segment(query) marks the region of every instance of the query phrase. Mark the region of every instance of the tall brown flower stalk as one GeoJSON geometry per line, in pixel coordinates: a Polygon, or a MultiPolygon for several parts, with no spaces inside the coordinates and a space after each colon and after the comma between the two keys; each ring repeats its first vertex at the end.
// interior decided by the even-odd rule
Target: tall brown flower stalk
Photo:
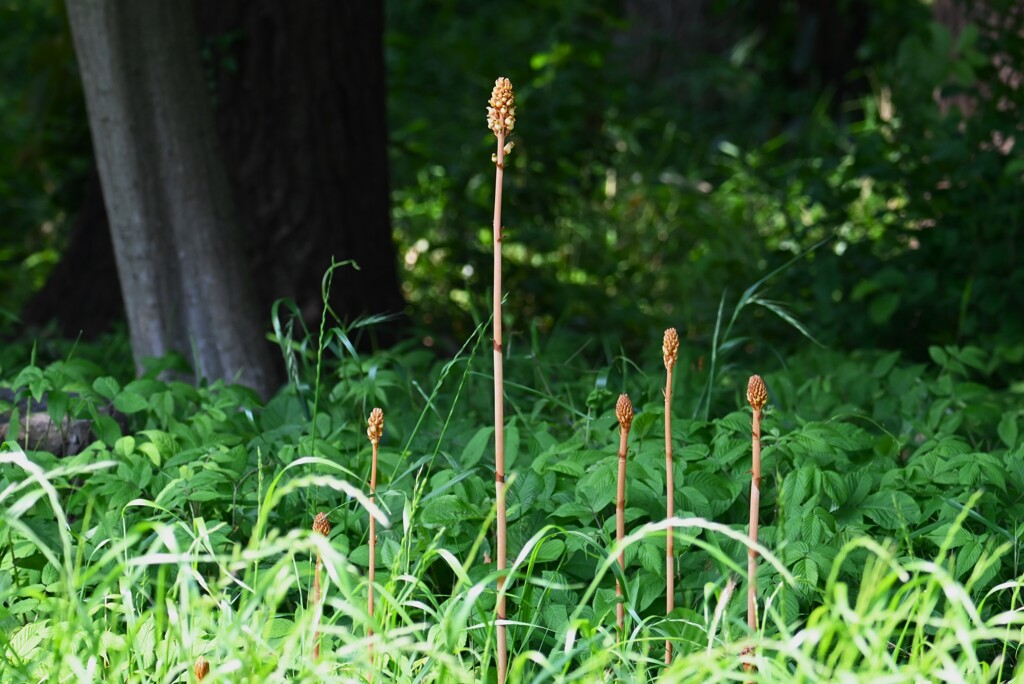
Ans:
{"type": "Polygon", "coordinates": [[[505,138],[513,130],[515,123],[515,110],[513,89],[509,79],[500,76],[495,82],[487,109],[487,125],[497,138],[497,152],[492,158],[496,166],[495,193],[493,221],[493,350],[494,384],[495,460],[495,474],[497,517],[496,525],[497,541],[496,563],[498,571],[496,617],[498,683],[505,684],[508,661],[507,637],[505,624],[506,614],[506,603],[504,593],[505,577],[501,574],[506,568],[506,521],[504,443],[503,382],[501,256],[502,227],[501,219],[504,160],[511,147],[506,148],[505,138]]]}
{"type": "MultiPolygon", "coordinates": [[[[618,545],[622,545],[625,534],[625,503],[626,461],[628,437],[634,415],[633,407],[628,394],[621,394],[617,401],[616,408],[616,414],[619,424],[618,479],[616,510],[616,538],[618,545]]],[[[619,600],[616,607],[617,626],[621,636],[624,630],[625,605],[623,599],[623,591],[620,580],[616,578],[616,594],[619,600]]],[[[625,571],[625,558],[624,549],[620,549],[618,562],[623,575],[625,571]]]]}
{"type": "MultiPolygon", "coordinates": [[[[678,357],[679,337],[675,327],[665,330],[663,341],[663,359],[666,371],[666,383],[664,392],[665,408],[665,442],[666,464],[666,518],[674,517],[674,476],[671,429],[671,409],[673,373],[678,357]]],[[[674,555],[674,531],[671,527],[667,530],[666,551],[666,616],[674,610],[674,582],[675,578],[674,555]]],[[[672,642],[666,638],[665,645],[665,665],[670,664],[672,657],[672,642]]]]}
{"type": "MultiPolygon", "coordinates": [[[[760,443],[762,411],[767,402],[768,397],[765,383],[759,375],[752,375],[748,382],[747,399],[753,410],[752,427],[752,478],[751,485],[749,537],[752,544],[757,544],[758,536],[761,468],[761,447],[760,443]]],[[[752,546],[748,549],[748,626],[752,633],[756,632],[757,626],[757,553],[752,546]]]]}
{"type": "MultiPolygon", "coordinates": [[[[321,592],[320,575],[322,560],[318,549],[315,562],[313,590],[311,600],[312,608],[315,612],[320,605],[321,599],[321,592]]],[[[326,513],[320,512],[315,517],[312,527],[313,531],[327,537],[332,529],[326,513]]],[[[319,618],[315,616],[313,656],[314,661],[319,659],[320,652],[319,633],[319,618]]]]}
{"type": "MultiPolygon", "coordinates": [[[[370,482],[370,500],[375,502],[379,443],[383,434],[384,424],[384,416],[381,408],[373,408],[368,420],[367,436],[372,446],[372,458],[370,482]]],[[[368,614],[370,621],[368,632],[369,637],[373,635],[373,627],[375,590],[374,586],[375,576],[376,548],[376,522],[372,513],[369,518],[369,563],[368,614]]]]}

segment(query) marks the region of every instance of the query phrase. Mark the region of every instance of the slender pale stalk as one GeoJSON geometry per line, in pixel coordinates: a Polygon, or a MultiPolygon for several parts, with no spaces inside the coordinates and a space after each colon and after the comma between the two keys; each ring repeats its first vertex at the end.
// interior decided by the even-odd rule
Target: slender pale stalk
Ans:
{"type": "MultiPolygon", "coordinates": [[[[320,605],[321,586],[320,584],[321,556],[318,550],[316,557],[315,565],[313,590],[311,600],[313,611],[317,611],[320,605]]],[[[331,526],[326,514],[322,512],[316,515],[312,527],[313,531],[326,537],[330,534],[331,526]]],[[[320,652],[319,633],[319,617],[316,616],[314,626],[314,636],[313,657],[314,661],[319,659],[320,652]]]]}
{"type": "MultiPolygon", "coordinates": [[[[663,358],[666,371],[666,383],[664,392],[665,408],[665,442],[666,464],[666,518],[674,517],[674,475],[671,430],[671,409],[673,373],[678,356],[679,340],[677,332],[673,327],[665,331],[663,341],[663,358]]],[[[666,550],[666,616],[674,610],[674,586],[675,582],[674,551],[674,531],[670,527],[667,531],[666,550]]],[[[665,645],[665,665],[671,664],[672,656],[672,642],[666,638],[665,645]]]]}
{"type": "Polygon", "coordinates": [[[497,516],[496,526],[497,542],[496,560],[498,572],[496,618],[498,683],[504,684],[507,674],[508,652],[505,622],[506,618],[505,578],[502,573],[506,568],[507,543],[506,534],[507,520],[505,494],[502,325],[501,252],[502,230],[501,219],[503,175],[506,152],[505,137],[513,129],[515,122],[514,94],[508,78],[500,77],[496,80],[487,109],[488,127],[497,137],[497,151],[493,158],[496,168],[493,225],[493,349],[494,381],[495,463],[495,477],[497,516]]]}
{"type": "MultiPolygon", "coordinates": [[[[384,417],[381,408],[373,408],[368,421],[367,436],[372,446],[372,457],[370,483],[370,500],[375,502],[379,443],[383,433],[384,425],[384,417]]],[[[376,520],[371,514],[369,520],[369,558],[368,581],[368,602],[367,606],[370,623],[367,634],[372,637],[373,631],[375,588],[376,538],[376,520]]],[[[372,660],[372,643],[370,649],[372,660]]]]}
{"type": "MultiPolygon", "coordinates": [[[[756,545],[758,536],[761,468],[761,443],[760,445],[762,411],[767,402],[767,392],[765,384],[759,375],[750,376],[747,391],[747,399],[753,410],[752,427],[752,457],[749,538],[756,545]]],[[[756,633],[758,621],[757,616],[757,554],[752,546],[748,551],[748,626],[752,633],[756,633]]]]}
{"type": "MultiPolygon", "coordinates": [[[[624,518],[625,508],[626,462],[628,437],[634,414],[633,406],[627,394],[621,394],[616,405],[616,415],[620,426],[619,437],[617,493],[616,510],[616,539],[619,546],[623,543],[625,532],[625,522],[624,518]]],[[[618,600],[616,609],[617,625],[621,639],[624,632],[625,607],[623,597],[623,591],[620,580],[616,578],[616,593],[618,600]]],[[[619,550],[618,561],[623,576],[625,571],[625,561],[624,550],[619,550]]]]}

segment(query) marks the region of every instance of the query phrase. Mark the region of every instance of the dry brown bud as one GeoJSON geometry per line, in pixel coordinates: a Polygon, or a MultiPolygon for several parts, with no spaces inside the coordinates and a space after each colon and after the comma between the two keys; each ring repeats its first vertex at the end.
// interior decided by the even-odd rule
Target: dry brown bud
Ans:
{"type": "Polygon", "coordinates": [[[382,436],[384,427],[384,416],[381,408],[374,408],[372,411],[368,420],[367,436],[370,442],[375,446],[379,445],[380,440],[382,436]]]}
{"type": "Polygon", "coordinates": [[[328,536],[331,530],[331,525],[326,514],[327,513],[320,512],[315,517],[312,527],[313,531],[321,534],[326,537],[328,536]]]}
{"type": "Polygon", "coordinates": [[[621,394],[617,401],[616,408],[616,415],[620,426],[620,430],[627,433],[630,429],[634,414],[633,406],[627,394],[621,394]]]}
{"type": "Polygon", "coordinates": [[[752,408],[756,410],[761,410],[767,404],[768,398],[767,390],[764,382],[759,375],[754,375],[749,378],[747,393],[747,399],[752,408]]]}
{"type": "Polygon", "coordinates": [[[201,682],[209,672],[210,668],[209,662],[204,657],[200,655],[195,662],[193,670],[196,680],[201,682]]]}
{"type": "Polygon", "coordinates": [[[515,100],[511,84],[508,78],[500,77],[496,80],[487,109],[487,118],[488,128],[496,135],[505,135],[513,130],[515,122],[515,100]]]}
{"type": "Polygon", "coordinates": [[[667,370],[672,370],[677,361],[679,346],[679,339],[678,334],[675,328],[670,328],[665,331],[663,341],[663,354],[664,364],[667,370]]]}

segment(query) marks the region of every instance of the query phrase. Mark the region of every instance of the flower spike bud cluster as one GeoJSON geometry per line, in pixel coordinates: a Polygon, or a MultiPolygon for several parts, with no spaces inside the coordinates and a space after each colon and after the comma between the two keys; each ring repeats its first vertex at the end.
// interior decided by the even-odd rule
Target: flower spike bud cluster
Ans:
{"type": "Polygon", "coordinates": [[[767,403],[768,397],[766,386],[762,378],[758,375],[752,375],[748,382],[747,395],[747,399],[749,403],[754,410],[762,410],[767,403]]]}
{"type": "Polygon", "coordinates": [[[370,442],[375,446],[379,445],[383,433],[384,425],[384,418],[382,409],[378,408],[374,408],[371,413],[368,420],[367,436],[370,442]]]}
{"type": "Polygon", "coordinates": [[[328,536],[331,530],[331,525],[326,514],[327,513],[320,512],[315,516],[312,528],[314,532],[321,534],[324,536],[328,536]]]}
{"type": "Polygon", "coordinates": [[[617,401],[616,408],[616,414],[620,427],[620,432],[628,433],[630,429],[634,416],[634,409],[628,394],[621,394],[617,401]]]}
{"type": "Polygon", "coordinates": [[[663,341],[663,357],[666,370],[672,370],[677,362],[679,346],[679,337],[675,328],[670,328],[665,331],[663,341]]]}
{"type": "Polygon", "coordinates": [[[512,131],[515,124],[515,100],[511,83],[508,78],[500,77],[496,80],[487,109],[487,119],[488,127],[496,136],[502,136],[512,131]]]}
{"type": "Polygon", "coordinates": [[[200,655],[195,662],[193,670],[196,680],[201,682],[210,671],[210,666],[208,661],[204,657],[200,655]]]}

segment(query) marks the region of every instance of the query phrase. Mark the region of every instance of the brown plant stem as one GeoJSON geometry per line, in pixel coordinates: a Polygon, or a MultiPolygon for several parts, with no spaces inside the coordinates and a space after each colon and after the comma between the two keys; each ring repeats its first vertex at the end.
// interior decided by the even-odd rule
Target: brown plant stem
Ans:
{"type": "Polygon", "coordinates": [[[502,319],[501,303],[502,297],[501,218],[503,175],[506,152],[505,145],[506,134],[514,128],[515,118],[514,97],[511,84],[507,78],[500,77],[496,80],[489,103],[487,120],[489,128],[497,137],[497,151],[493,158],[496,167],[493,224],[493,285],[492,290],[493,326],[494,408],[495,436],[495,477],[497,518],[496,525],[497,544],[496,563],[498,572],[496,614],[498,684],[504,684],[507,675],[508,655],[506,627],[505,571],[507,560],[504,442],[503,380],[502,319]]]}
{"type": "MultiPolygon", "coordinates": [[[[625,535],[625,522],[624,517],[625,507],[626,463],[628,436],[634,414],[631,402],[627,394],[621,394],[616,405],[616,414],[620,425],[619,438],[617,491],[616,508],[616,536],[617,544],[621,546],[625,535]]],[[[621,580],[616,578],[616,593],[618,600],[616,608],[617,627],[620,634],[620,638],[624,638],[624,627],[625,609],[621,580]]],[[[624,549],[620,549],[618,560],[621,573],[625,574],[625,562],[624,549]]]]}
{"type": "Polygon", "coordinates": [[[501,308],[501,270],[502,266],[501,243],[501,206],[504,154],[504,134],[497,134],[497,152],[493,230],[493,347],[495,446],[495,474],[497,517],[497,541],[496,560],[499,573],[497,584],[498,593],[497,604],[497,635],[498,683],[504,684],[507,670],[507,636],[504,621],[506,617],[506,602],[504,592],[505,579],[501,572],[506,569],[507,558],[505,483],[504,450],[503,373],[502,327],[501,308]]]}
{"type": "MultiPolygon", "coordinates": [[[[666,495],[666,518],[674,517],[674,476],[671,427],[671,410],[673,373],[678,354],[679,341],[677,332],[673,327],[665,331],[663,342],[663,358],[666,371],[666,383],[664,392],[665,408],[666,495]]],[[[667,531],[666,548],[666,617],[674,608],[674,564],[674,530],[670,527],[667,531]]],[[[672,659],[672,640],[665,639],[665,665],[670,664],[672,659]]]]}
{"type": "MultiPolygon", "coordinates": [[[[316,611],[320,605],[321,588],[320,579],[320,573],[322,561],[320,553],[318,549],[315,562],[313,590],[311,600],[313,610],[316,611]]],[[[330,534],[331,526],[326,514],[322,512],[316,515],[312,527],[313,531],[326,537],[330,534]]],[[[319,634],[319,616],[315,616],[314,630],[313,661],[319,660],[320,651],[319,634]]]]}
{"type": "MultiPolygon", "coordinates": [[[[767,390],[761,376],[755,375],[748,380],[747,399],[753,410],[752,425],[752,456],[749,537],[752,545],[748,550],[748,581],[747,624],[752,634],[756,634],[758,621],[757,616],[757,553],[753,546],[758,540],[761,468],[761,443],[760,445],[762,411],[767,402],[767,390]]],[[[747,671],[753,670],[752,666],[744,666],[747,671]]]]}
{"type": "MultiPolygon", "coordinates": [[[[761,467],[760,448],[760,433],[761,409],[756,407],[753,411],[752,432],[752,473],[750,503],[750,517],[749,536],[752,543],[756,543],[758,539],[761,467]]],[[[752,548],[748,548],[748,626],[752,631],[756,631],[757,625],[757,552],[752,548]]]]}
{"type": "MultiPolygon", "coordinates": [[[[379,408],[374,408],[368,420],[367,436],[372,446],[372,455],[370,485],[370,501],[375,503],[379,444],[383,433],[384,423],[383,411],[379,408]]],[[[367,631],[370,638],[374,635],[373,629],[375,593],[376,536],[376,522],[372,513],[369,518],[369,557],[368,580],[368,601],[367,608],[370,624],[367,631]]],[[[373,660],[373,646],[371,641],[369,648],[370,659],[373,660]]]]}

